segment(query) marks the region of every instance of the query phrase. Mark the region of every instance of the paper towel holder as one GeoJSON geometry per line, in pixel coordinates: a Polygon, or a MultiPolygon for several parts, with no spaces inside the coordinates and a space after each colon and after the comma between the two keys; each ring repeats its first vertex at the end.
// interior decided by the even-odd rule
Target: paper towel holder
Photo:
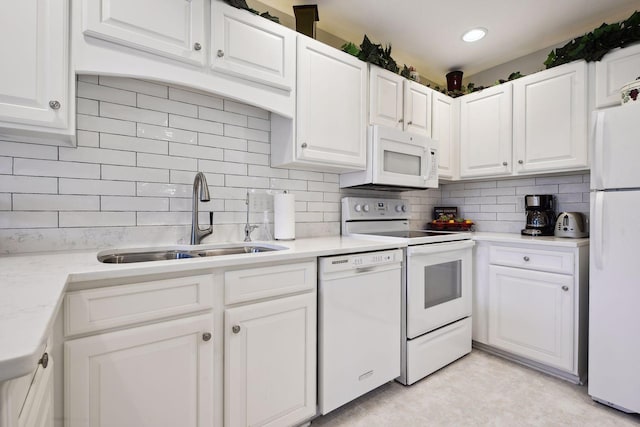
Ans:
{"type": "Polygon", "coordinates": [[[285,190],[279,195],[274,195],[274,240],[295,240],[295,199],[293,199],[294,195],[290,194],[290,191],[285,190]],[[287,206],[285,211],[280,213],[277,212],[278,203],[275,199],[276,197],[290,195],[293,203],[289,206],[287,206]],[[280,221],[283,219],[280,214],[288,215],[291,222],[290,224],[284,224],[280,221]],[[290,212],[286,212],[287,209],[290,212]]]}

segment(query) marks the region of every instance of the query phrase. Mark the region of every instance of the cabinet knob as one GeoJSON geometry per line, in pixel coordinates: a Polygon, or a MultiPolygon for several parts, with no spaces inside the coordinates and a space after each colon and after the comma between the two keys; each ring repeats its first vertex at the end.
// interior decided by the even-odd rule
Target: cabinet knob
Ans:
{"type": "Polygon", "coordinates": [[[565,285],[563,287],[562,285],[562,290],[566,292],[567,291],[569,290],[569,287],[565,285]]]}
{"type": "Polygon", "coordinates": [[[58,110],[61,106],[60,102],[56,100],[52,100],[48,102],[50,103],[49,104],[50,108],[55,109],[53,110],[58,110]]]}
{"type": "Polygon", "coordinates": [[[307,148],[307,146],[308,146],[306,142],[305,142],[301,144],[301,148],[307,148]]]}
{"type": "Polygon", "coordinates": [[[196,42],[195,44],[194,42],[194,50],[199,51],[202,49],[202,45],[200,43],[196,42]]]}
{"type": "Polygon", "coordinates": [[[236,325],[232,326],[232,331],[234,334],[238,334],[240,332],[241,328],[239,325],[236,325]]]}
{"type": "Polygon", "coordinates": [[[520,164],[523,164],[523,160],[518,160],[519,165],[520,164]]]}
{"type": "Polygon", "coordinates": [[[506,162],[502,162],[503,167],[504,166],[508,166],[508,162],[504,161],[506,162]]]}
{"type": "Polygon", "coordinates": [[[202,338],[204,342],[211,340],[212,336],[212,334],[208,332],[206,332],[202,334],[202,338]]]}
{"type": "Polygon", "coordinates": [[[412,121],[408,121],[407,124],[408,125],[412,125],[412,121]]]}
{"type": "Polygon", "coordinates": [[[49,362],[49,358],[48,353],[45,352],[42,356],[40,360],[39,359],[38,364],[42,365],[43,368],[46,369],[48,365],[49,362]]]}
{"type": "Polygon", "coordinates": [[[527,256],[524,256],[523,258],[525,262],[527,262],[531,259],[527,256]]]}
{"type": "Polygon", "coordinates": [[[398,122],[399,123],[403,123],[403,119],[399,119],[398,122]]]}
{"type": "Polygon", "coordinates": [[[217,57],[221,58],[224,57],[224,51],[222,50],[218,50],[217,53],[217,57]]]}

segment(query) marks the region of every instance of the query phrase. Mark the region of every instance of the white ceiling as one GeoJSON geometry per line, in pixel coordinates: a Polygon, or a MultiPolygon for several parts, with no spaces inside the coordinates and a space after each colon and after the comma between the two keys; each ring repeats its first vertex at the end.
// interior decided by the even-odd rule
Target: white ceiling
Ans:
{"type": "Polygon", "coordinates": [[[447,71],[462,69],[467,77],[495,66],[571,39],[590,31],[604,22],[610,23],[626,19],[635,10],[640,8],[640,0],[412,0],[259,0],[264,4],[292,16],[292,5],[317,4],[319,12],[318,28],[359,45],[365,32],[374,43],[392,44],[392,55],[401,66],[405,63],[415,66],[420,74],[436,82],[442,82],[447,71]],[[466,43],[461,40],[463,32],[476,27],[483,27],[490,30],[485,38],[475,43],[466,43]]]}

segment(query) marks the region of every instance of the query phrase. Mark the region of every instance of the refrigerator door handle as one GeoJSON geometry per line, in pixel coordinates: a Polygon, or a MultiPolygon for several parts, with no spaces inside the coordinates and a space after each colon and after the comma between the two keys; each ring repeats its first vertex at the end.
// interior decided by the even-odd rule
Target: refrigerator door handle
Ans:
{"type": "Polygon", "coordinates": [[[604,261],[603,247],[603,233],[604,219],[603,214],[604,208],[603,202],[604,193],[601,191],[595,191],[594,210],[595,221],[594,226],[594,252],[596,268],[602,270],[604,261]]]}
{"type": "Polygon", "coordinates": [[[592,173],[595,186],[594,189],[599,190],[604,189],[603,177],[604,155],[604,123],[605,113],[602,111],[596,113],[594,142],[593,167],[592,173]]]}

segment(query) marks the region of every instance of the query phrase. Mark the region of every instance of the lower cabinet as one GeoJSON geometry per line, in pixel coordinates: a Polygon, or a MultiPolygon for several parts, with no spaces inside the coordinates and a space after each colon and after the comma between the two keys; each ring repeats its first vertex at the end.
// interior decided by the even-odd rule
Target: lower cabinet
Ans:
{"type": "Polygon", "coordinates": [[[65,415],[67,427],[85,426],[152,427],[161,426],[208,427],[213,425],[213,343],[211,339],[213,315],[207,314],[126,329],[67,341],[64,346],[65,356],[65,415]]]}
{"type": "Polygon", "coordinates": [[[316,413],[316,293],[314,292],[227,309],[225,315],[225,426],[291,426],[310,418],[316,413]]]}

